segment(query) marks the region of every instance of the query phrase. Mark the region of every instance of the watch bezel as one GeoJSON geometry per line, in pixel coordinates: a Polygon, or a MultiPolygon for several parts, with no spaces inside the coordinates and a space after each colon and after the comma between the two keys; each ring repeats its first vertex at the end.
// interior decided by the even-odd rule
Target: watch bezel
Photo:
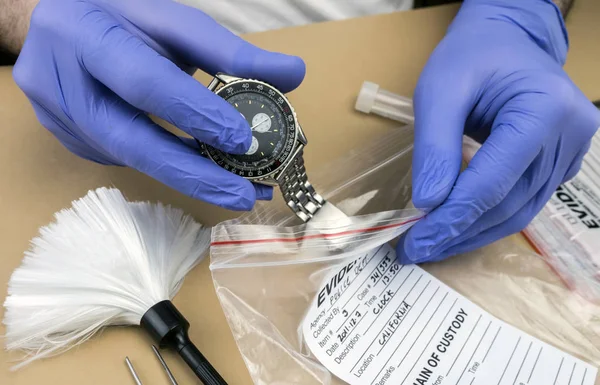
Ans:
{"type": "MultiPolygon", "coordinates": [[[[270,171],[260,173],[260,175],[247,175],[254,173],[243,170],[234,169],[236,170],[227,169],[232,173],[243,177],[248,180],[257,181],[275,179],[274,175],[283,169],[294,155],[295,151],[298,146],[298,142],[300,126],[294,109],[285,95],[273,86],[265,82],[253,79],[244,79],[242,78],[223,85],[213,92],[217,95],[226,100],[223,94],[227,94],[229,89],[233,89],[241,87],[249,90],[245,92],[258,92],[249,85],[254,85],[258,90],[262,91],[259,86],[266,88],[264,94],[259,92],[273,100],[280,109],[286,121],[292,116],[292,119],[286,127],[289,136],[284,145],[287,148],[290,144],[289,150],[286,148],[282,159],[278,159],[279,164],[270,171]],[[273,96],[268,92],[274,91],[273,96]],[[248,87],[244,87],[244,83],[248,84],[248,87]],[[286,111],[286,106],[289,111],[286,111]]],[[[204,154],[220,167],[224,168],[219,159],[215,159],[212,152],[223,152],[212,147],[202,142],[201,147],[204,154]]],[[[263,170],[254,170],[258,173],[263,170]]],[[[239,90],[237,93],[231,95],[240,94],[239,90]]]]}

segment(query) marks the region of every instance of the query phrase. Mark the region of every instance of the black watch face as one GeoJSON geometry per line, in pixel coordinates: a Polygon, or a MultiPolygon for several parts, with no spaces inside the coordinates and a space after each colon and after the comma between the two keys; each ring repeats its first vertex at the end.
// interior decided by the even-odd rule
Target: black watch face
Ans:
{"type": "Polygon", "coordinates": [[[290,105],[274,88],[262,83],[251,81],[242,81],[225,86],[216,93],[225,99],[243,115],[252,129],[252,143],[246,154],[236,155],[225,153],[210,146],[206,146],[209,156],[222,167],[241,176],[248,178],[259,178],[275,172],[287,159],[290,155],[296,138],[296,121],[290,105]]]}

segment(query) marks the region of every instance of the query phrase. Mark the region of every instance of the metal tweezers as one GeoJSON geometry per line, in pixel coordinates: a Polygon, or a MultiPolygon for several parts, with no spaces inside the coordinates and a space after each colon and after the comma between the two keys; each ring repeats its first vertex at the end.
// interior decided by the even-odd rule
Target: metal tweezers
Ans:
{"type": "MultiPolygon", "coordinates": [[[[178,384],[169,368],[163,358],[158,349],[153,345],[152,348],[156,356],[161,364],[167,375],[170,381],[171,385],[178,385],[178,384]]],[[[125,360],[126,363],[136,384],[137,385],[143,385],[132,364],[128,357],[126,357],[125,360]]]]}

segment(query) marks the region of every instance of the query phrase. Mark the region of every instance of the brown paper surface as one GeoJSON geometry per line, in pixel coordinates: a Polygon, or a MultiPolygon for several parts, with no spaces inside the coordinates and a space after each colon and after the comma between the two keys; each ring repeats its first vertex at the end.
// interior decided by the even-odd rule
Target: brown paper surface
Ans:
{"type": "MultiPolygon", "coordinates": [[[[305,154],[308,169],[314,169],[356,147],[366,140],[394,127],[395,123],[355,112],[353,106],[363,80],[374,81],[395,92],[411,96],[419,74],[430,53],[443,35],[456,10],[456,5],[435,8],[340,22],[326,23],[247,36],[250,41],[264,48],[301,56],[307,62],[307,77],[302,86],[289,95],[310,141],[305,154]]],[[[129,199],[159,200],[182,208],[203,223],[211,225],[236,215],[186,197],[132,170],[95,165],[70,154],[38,123],[29,102],[12,81],[10,68],[0,68],[0,75],[0,226],[0,282],[4,299],[9,274],[18,266],[31,238],[36,235],[39,227],[48,223],[54,213],[92,189],[102,186],[114,186],[122,190],[129,199]]],[[[135,327],[110,328],[78,348],[58,357],[37,362],[17,372],[10,372],[8,361],[17,357],[0,350],[0,384],[15,385],[62,384],[133,384],[123,358],[129,355],[145,384],[168,384],[150,348],[150,340],[135,327]]],[[[251,382],[216,298],[206,260],[189,275],[175,302],[191,323],[191,338],[230,384],[247,384],[251,382]]],[[[577,0],[568,23],[572,47],[566,69],[590,99],[600,99],[600,52],[597,48],[600,28],[597,17],[600,13],[600,4],[592,0],[577,0]]],[[[180,384],[198,383],[181,361],[169,353],[166,358],[180,384]]],[[[208,77],[200,74],[197,79],[206,84],[208,77]]]]}

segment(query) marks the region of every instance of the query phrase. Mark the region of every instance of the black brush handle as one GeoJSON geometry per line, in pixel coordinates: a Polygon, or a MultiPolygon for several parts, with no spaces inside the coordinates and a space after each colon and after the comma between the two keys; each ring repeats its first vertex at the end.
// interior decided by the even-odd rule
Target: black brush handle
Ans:
{"type": "Polygon", "coordinates": [[[175,350],[182,358],[204,385],[227,385],[226,382],[215,369],[190,340],[188,335],[189,323],[169,300],[157,303],[146,312],[142,318],[141,323],[141,327],[147,331],[160,348],[169,348],[175,350]]]}
{"type": "Polygon", "coordinates": [[[184,347],[179,353],[183,359],[194,372],[198,378],[202,380],[205,385],[227,385],[225,381],[215,369],[201,353],[192,342],[190,344],[184,347]]]}

